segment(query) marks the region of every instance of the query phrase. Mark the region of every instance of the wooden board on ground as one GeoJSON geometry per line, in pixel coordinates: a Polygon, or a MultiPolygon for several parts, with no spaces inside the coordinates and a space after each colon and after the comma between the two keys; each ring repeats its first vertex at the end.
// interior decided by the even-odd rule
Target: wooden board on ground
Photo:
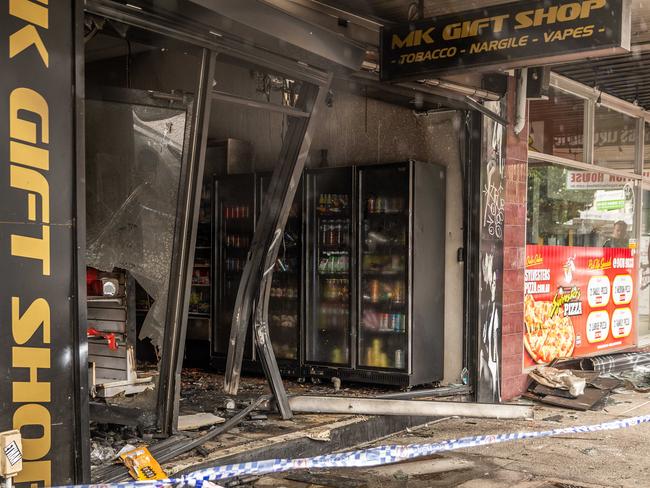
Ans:
{"type": "Polygon", "coordinates": [[[153,389],[155,385],[154,384],[151,377],[146,377],[144,378],[137,378],[129,380],[114,380],[97,378],[95,386],[95,396],[102,398],[110,398],[121,394],[130,395],[144,392],[149,389],[153,389]]]}
{"type": "Polygon", "coordinates": [[[190,415],[182,415],[178,417],[178,430],[181,431],[195,430],[206,426],[224,423],[225,419],[210,413],[198,413],[190,415]]]}

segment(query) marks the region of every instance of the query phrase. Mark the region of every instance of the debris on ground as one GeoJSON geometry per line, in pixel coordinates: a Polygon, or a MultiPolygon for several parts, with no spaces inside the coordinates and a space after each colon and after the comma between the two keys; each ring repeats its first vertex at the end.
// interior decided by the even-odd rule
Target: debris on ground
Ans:
{"type": "Polygon", "coordinates": [[[211,426],[216,424],[225,423],[225,418],[209,413],[204,412],[187,415],[180,415],[178,418],[178,431],[186,431],[197,430],[203,427],[211,426]]]}
{"type": "MultiPolygon", "coordinates": [[[[127,445],[139,447],[147,446],[152,456],[159,461],[168,474],[173,474],[183,467],[215,458],[216,453],[243,452],[250,443],[262,444],[265,439],[308,439],[324,443],[329,442],[334,424],[361,422],[349,414],[324,416],[303,414],[290,420],[282,420],[275,411],[273,402],[266,400],[239,418],[240,414],[263,396],[271,393],[265,377],[248,377],[242,382],[237,397],[231,397],[223,392],[223,375],[202,369],[184,368],[181,375],[181,397],[179,417],[179,432],[169,439],[157,439],[154,431],[141,431],[132,427],[124,427],[112,424],[91,423],[91,435],[95,452],[92,464],[92,476],[95,481],[122,481],[127,474],[125,467],[120,463],[118,454],[127,445]],[[191,418],[220,419],[223,423],[198,426],[192,431],[182,430],[184,421],[191,418]]],[[[284,385],[290,396],[317,395],[328,397],[335,392],[350,397],[375,398],[385,395],[403,395],[421,397],[434,397],[443,396],[447,399],[462,399],[468,390],[446,387],[433,389],[433,385],[425,385],[421,388],[406,391],[393,387],[345,384],[340,378],[314,383],[301,380],[284,379],[284,385]]],[[[130,397],[129,406],[133,401],[144,402],[152,392],[145,392],[130,397]]],[[[103,402],[120,405],[129,398],[120,395],[103,402]]]]}
{"type": "Polygon", "coordinates": [[[574,398],[583,394],[586,386],[586,379],[577,376],[570,370],[560,370],[555,368],[540,366],[529,373],[529,377],[536,381],[539,384],[552,389],[568,390],[569,394],[574,398]]]}
{"type": "Polygon", "coordinates": [[[97,466],[114,463],[118,458],[118,454],[123,450],[125,446],[145,444],[146,441],[135,428],[127,426],[121,426],[110,424],[91,424],[91,466],[97,466]]]}
{"type": "Polygon", "coordinates": [[[550,405],[581,411],[602,409],[606,405],[606,400],[613,390],[621,386],[623,382],[615,378],[602,377],[598,372],[574,370],[562,370],[550,367],[538,367],[529,372],[529,378],[532,380],[525,397],[550,405]]]}
{"type": "Polygon", "coordinates": [[[100,465],[111,461],[115,459],[117,454],[114,448],[110,446],[104,445],[96,441],[91,441],[91,449],[90,460],[92,465],[100,465]]]}
{"type": "Polygon", "coordinates": [[[161,480],[169,478],[159,464],[146,447],[140,447],[120,454],[120,458],[128,469],[130,475],[137,481],[156,480],[161,480]]]}
{"type": "Polygon", "coordinates": [[[633,370],[637,366],[650,366],[650,351],[642,351],[640,352],[635,352],[614,354],[594,357],[586,358],[581,361],[580,365],[583,370],[592,370],[601,373],[613,373],[633,370]]]}
{"type": "Polygon", "coordinates": [[[614,373],[610,373],[610,377],[624,382],[626,387],[640,393],[646,393],[650,392],[650,365],[635,365],[631,370],[614,373]]]}

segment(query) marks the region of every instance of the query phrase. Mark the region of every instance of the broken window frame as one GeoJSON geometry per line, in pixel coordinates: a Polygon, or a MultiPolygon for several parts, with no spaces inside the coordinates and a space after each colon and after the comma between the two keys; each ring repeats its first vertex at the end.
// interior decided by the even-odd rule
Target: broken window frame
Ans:
{"type": "MultiPolygon", "coordinates": [[[[182,311],[188,307],[183,302],[184,294],[179,294],[179,290],[185,290],[189,285],[188,245],[192,238],[191,221],[189,228],[186,216],[190,210],[195,213],[192,200],[196,199],[196,184],[199,166],[192,161],[195,129],[195,99],[175,96],[169,94],[135,89],[107,88],[87,94],[86,99],[104,102],[180,110],[186,113],[183,140],[183,145],[175,215],[168,288],[162,351],[158,366],[159,380],[157,387],[158,400],[154,408],[155,424],[164,432],[163,420],[165,416],[164,401],[159,400],[169,389],[169,381],[163,381],[163,373],[167,371],[175,356],[170,337],[175,336],[185,328],[186,316],[182,311]],[[193,193],[195,198],[189,198],[193,193]]],[[[97,405],[91,402],[91,418],[95,417],[104,420],[110,419],[113,415],[132,422],[134,417],[144,419],[152,413],[149,409],[135,412],[127,408],[114,408],[97,405]]]]}

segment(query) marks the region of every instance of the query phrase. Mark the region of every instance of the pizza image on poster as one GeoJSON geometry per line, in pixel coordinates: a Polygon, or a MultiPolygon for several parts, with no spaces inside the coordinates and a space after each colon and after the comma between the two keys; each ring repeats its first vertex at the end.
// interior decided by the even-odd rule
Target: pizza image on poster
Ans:
{"type": "Polygon", "coordinates": [[[524,329],[525,367],[537,364],[547,364],[554,360],[587,356],[629,348],[636,343],[635,322],[636,299],[635,292],[634,255],[632,249],[528,245],[526,258],[524,312],[524,329]]]}

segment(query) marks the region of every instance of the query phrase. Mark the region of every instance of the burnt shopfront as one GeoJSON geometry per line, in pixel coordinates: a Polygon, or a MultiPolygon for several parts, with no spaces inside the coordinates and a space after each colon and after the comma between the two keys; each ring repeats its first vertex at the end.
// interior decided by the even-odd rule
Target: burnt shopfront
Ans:
{"type": "Polygon", "coordinates": [[[52,5],[47,13],[15,7],[1,23],[16,77],[3,81],[4,109],[13,125],[6,129],[4,192],[3,268],[12,276],[2,284],[3,322],[13,326],[1,339],[10,382],[1,389],[2,429],[21,428],[27,468],[17,482],[69,483],[89,478],[89,422],[136,425],[168,436],[178,428],[183,363],[227,372],[225,390],[235,395],[246,374],[266,373],[282,417],[289,417],[280,375],[404,387],[463,383],[482,401],[499,401],[503,223],[503,192],[506,112],[501,93],[483,90],[484,105],[458,92],[415,83],[380,84],[376,73],[361,70],[366,47],[272,10],[244,19],[236,9],[216,13],[195,3],[183,4],[183,12],[101,1],[87,3],[85,12],[52,5]],[[266,20],[292,26],[285,37],[272,37],[261,28],[266,20]]]}

